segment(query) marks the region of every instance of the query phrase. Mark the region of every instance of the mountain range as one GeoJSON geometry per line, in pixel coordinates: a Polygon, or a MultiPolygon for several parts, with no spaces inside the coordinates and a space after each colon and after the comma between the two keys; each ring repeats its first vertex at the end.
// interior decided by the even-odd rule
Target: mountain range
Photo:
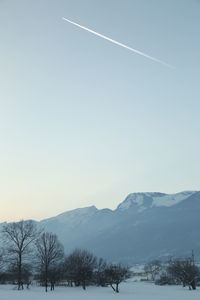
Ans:
{"type": "Polygon", "coordinates": [[[200,250],[200,191],[186,191],[175,194],[167,194],[155,192],[141,193],[133,193],[127,196],[125,200],[114,210],[107,209],[107,208],[99,210],[94,206],[72,210],[51,218],[40,221],[38,225],[46,230],[57,234],[64,246],[67,253],[76,248],[82,248],[90,250],[98,256],[113,262],[121,262],[129,264],[140,263],[153,259],[166,259],[172,256],[178,257],[191,255],[193,249],[199,258],[200,250]]]}
{"type": "Polygon", "coordinates": [[[186,256],[191,254],[192,248],[198,257],[200,250],[200,191],[186,191],[175,194],[153,193],[133,193],[127,196],[126,198],[115,210],[105,209],[98,210],[95,206],[81,208],[66,212],[55,217],[41,221],[40,224],[46,230],[57,233],[67,252],[75,248],[85,248],[91,250],[97,255],[105,258],[111,261],[117,261],[131,263],[142,262],[156,258],[164,259],[170,256],[186,256]]]}

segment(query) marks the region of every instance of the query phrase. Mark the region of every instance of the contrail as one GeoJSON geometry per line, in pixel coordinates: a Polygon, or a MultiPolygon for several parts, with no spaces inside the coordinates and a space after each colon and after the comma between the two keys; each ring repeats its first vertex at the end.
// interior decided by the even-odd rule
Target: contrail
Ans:
{"type": "Polygon", "coordinates": [[[124,44],[110,38],[106,36],[92,30],[86,27],[72,21],[63,17],[62,19],[74,25],[91,33],[115,44],[131,51],[135,53],[153,61],[161,64],[170,68],[174,69],[174,67],[162,61],[147,54],[138,50],[128,46],[124,44]]]}

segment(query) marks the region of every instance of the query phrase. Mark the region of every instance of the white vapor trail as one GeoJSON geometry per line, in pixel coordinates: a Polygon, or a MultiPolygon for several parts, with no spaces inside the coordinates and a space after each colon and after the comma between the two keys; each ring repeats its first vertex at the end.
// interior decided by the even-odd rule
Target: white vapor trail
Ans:
{"type": "Polygon", "coordinates": [[[138,50],[128,46],[124,44],[110,38],[106,36],[92,30],[86,27],[72,21],[63,17],[62,19],[76,26],[89,32],[106,40],[112,43],[122,47],[131,51],[135,53],[153,61],[161,64],[167,67],[174,69],[174,67],[162,61],[147,54],[138,50]]]}

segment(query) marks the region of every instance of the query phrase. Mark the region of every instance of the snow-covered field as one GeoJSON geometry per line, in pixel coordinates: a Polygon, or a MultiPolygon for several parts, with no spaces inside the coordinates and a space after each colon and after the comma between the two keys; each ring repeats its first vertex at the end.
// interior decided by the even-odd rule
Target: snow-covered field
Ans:
{"type": "Polygon", "coordinates": [[[47,299],[52,300],[67,300],[65,299],[74,300],[110,300],[114,299],[123,300],[134,300],[132,299],[141,300],[191,300],[200,299],[200,288],[195,291],[189,291],[188,289],[184,289],[180,286],[156,286],[150,283],[134,282],[128,282],[120,285],[120,293],[116,294],[109,288],[105,288],[89,287],[85,292],[80,288],[69,288],[61,287],[57,288],[54,292],[45,293],[43,288],[37,287],[33,287],[29,290],[19,291],[13,289],[13,286],[0,286],[0,300],[43,300],[47,299]]]}

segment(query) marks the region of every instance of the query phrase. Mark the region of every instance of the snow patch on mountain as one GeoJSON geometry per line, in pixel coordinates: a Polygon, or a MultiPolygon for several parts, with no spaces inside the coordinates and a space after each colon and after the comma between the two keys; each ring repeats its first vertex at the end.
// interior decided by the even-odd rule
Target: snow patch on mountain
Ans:
{"type": "Polygon", "coordinates": [[[142,206],[143,204],[144,199],[144,195],[142,194],[131,194],[129,195],[128,195],[126,199],[118,206],[118,209],[125,210],[129,209],[133,204],[137,205],[138,206],[142,206]]]}
{"type": "Polygon", "coordinates": [[[151,192],[141,193],[133,193],[128,195],[124,201],[120,204],[119,205],[117,209],[122,210],[120,211],[126,210],[132,207],[136,207],[134,208],[139,212],[141,212],[148,208],[159,207],[169,207],[175,205],[191,196],[191,195],[195,193],[195,191],[185,191],[179,193],[173,194],[155,193],[151,192]]]}
{"type": "Polygon", "coordinates": [[[65,222],[67,218],[67,220],[72,220],[74,218],[90,218],[93,214],[97,212],[99,210],[94,206],[89,206],[91,207],[79,208],[60,214],[57,218],[58,218],[60,222],[65,222]]]}
{"type": "Polygon", "coordinates": [[[43,225],[47,225],[45,224],[53,221],[56,221],[61,224],[68,224],[68,226],[72,227],[78,225],[78,224],[87,222],[87,220],[91,220],[90,219],[93,215],[99,211],[95,206],[89,206],[91,207],[79,208],[69,211],[63,213],[58,215],[58,216],[44,220],[40,223],[43,223],[43,225]]]}
{"type": "Polygon", "coordinates": [[[169,207],[175,205],[184,200],[185,200],[193,194],[196,193],[193,191],[187,191],[183,192],[174,194],[165,195],[161,197],[159,197],[153,198],[152,207],[156,206],[157,207],[162,206],[169,207]]]}

